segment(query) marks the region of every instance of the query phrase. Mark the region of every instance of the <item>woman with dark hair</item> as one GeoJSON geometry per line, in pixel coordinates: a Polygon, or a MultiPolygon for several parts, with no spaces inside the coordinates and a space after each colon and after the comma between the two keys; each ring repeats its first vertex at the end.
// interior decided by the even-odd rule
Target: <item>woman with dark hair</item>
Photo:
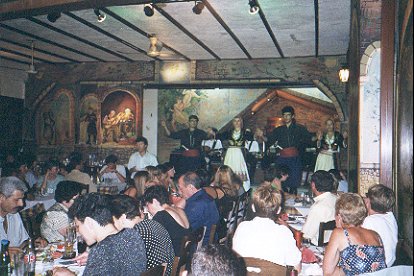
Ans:
{"type": "Polygon", "coordinates": [[[337,228],[333,232],[331,236],[327,247],[325,253],[323,265],[323,275],[356,275],[374,272],[386,268],[384,248],[379,234],[371,230],[366,229],[361,226],[368,213],[364,201],[360,195],[351,193],[343,193],[336,202],[335,208],[336,214],[335,219],[337,228]]]}
{"type": "Polygon", "coordinates": [[[40,189],[41,193],[46,194],[54,194],[56,188],[58,183],[64,180],[63,176],[58,174],[59,170],[59,162],[55,160],[51,160],[46,163],[46,174],[38,178],[38,185],[37,185],[40,189]]]}
{"type": "Polygon", "coordinates": [[[148,187],[144,194],[143,200],[148,208],[149,213],[153,216],[153,220],[158,222],[165,227],[170,235],[173,245],[175,254],[178,255],[180,254],[180,250],[182,238],[190,233],[189,229],[190,225],[187,217],[183,209],[171,206],[170,205],[169,194],[167,190],[164,186],[158,185],[148,187]]]}
{"type": "Polygon", "coordinates": [[[217,135],[219,140],[228,140],[229,146],[227,149],[224,161],[224,165],[229,166],[243,181],[243,186],[245,191],[250,190],[250,180],[247,166],[244,155],[246,141],[253,141],[253,134],[248,130],[243,128],[243,121],[241,117],[235,117],[232,121],[232,126],[233,126],[231,130],[217,135]]]}
{"type": "Polygon", "coordinates": [[[50,243],[52,242],[65,241],[66,231],[70,223],[68,215],[68,210],[72,205],[75,199],[81,194],[82,188],[81,184],[71,181],[63,181],[58,183],[55,192],[55,197],[56,203],[48,209],[46,213],[43,217],[42,222],[40,228],[42,237],[46,239],[50,243]]]}
{"type": "Polygon", "coordinates": [[[105,165],[104,165],[99,173],[101,179],[104,181],[107,179],[117,183],[125,183],[126,179],[126,171],[125,166],[117,164],[118,158],[116,155],[113,154],[109,155],[105,158],[105,165]]]}
{"type": "Polygon", "coordinates": [[[139,203],[136,199],[123,195],[110,196],[110,208],[113,218],[115,227],[120,231],[126,228],[132,228],[137,230],[140,234],[144,241],[147,259],[147,270],[161,264],[167,263],[167,269],[165,275],[170,275],[175,255],[171,239],[169,234],[165,228],[161,224],[154,220],[145,219],[140,211],[139,203]]]}

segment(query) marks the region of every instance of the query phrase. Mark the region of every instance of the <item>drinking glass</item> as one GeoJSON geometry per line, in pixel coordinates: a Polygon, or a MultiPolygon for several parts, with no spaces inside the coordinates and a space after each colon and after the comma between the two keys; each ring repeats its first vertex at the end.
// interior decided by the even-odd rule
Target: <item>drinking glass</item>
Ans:
{"type": "Polygon", "coordinates": [[[24,254],[21,252],[14,254],[13,257],[14,267],[12,275],[20,276],[21,275],[25,275],[26,271],[26,266],[24,262],[24,254]]]}

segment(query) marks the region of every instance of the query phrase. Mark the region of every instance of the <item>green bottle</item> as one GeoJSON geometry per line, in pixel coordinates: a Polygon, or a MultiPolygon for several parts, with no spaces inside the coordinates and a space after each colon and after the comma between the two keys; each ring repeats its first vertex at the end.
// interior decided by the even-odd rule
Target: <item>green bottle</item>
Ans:
{"type": "Polygon", "coordinates": [[[11,275],[11,263],[9,253],[8,251],[9,241],[4,239],[2,240],[1,241],[1,250],[0,269],[0,276],[7,276],[11,275]]]}

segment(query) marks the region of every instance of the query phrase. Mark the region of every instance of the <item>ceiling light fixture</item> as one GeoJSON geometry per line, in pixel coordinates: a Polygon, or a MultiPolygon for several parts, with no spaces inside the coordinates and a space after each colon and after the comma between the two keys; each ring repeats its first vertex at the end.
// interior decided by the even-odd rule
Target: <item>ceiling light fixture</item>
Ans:
{"type": "Polygon", "coordinates": [[[342,67],[339,71],[338,73],[340,81],[344,83],[349,81],[350,72],[348,66],[344,65],[342,65],[342,67]]]}
{"type": "Polygon", "coordinates": [[[97,17],[97,21],[99,22],[103,22],[106,18],[106,16],[103,12],[102,14],[99,9],[94,9],[94,12],[97,17]]]}
{"type": "Polygon", "coordinates": [[[260,8],[256,0],[249,0],[249,7],[250,5],[249,13],[253,15],[254,14],[258,13],[260,9],[260,8]]]}
{"type": "Polygon", "coordinates": [[[61,13],[59,12],[52,12],[48,14],[47,17],[48,21],[53,22],[51,23],[55,23],[57,20],[58,19],[61,17],[61,13]]]}
{"type": "Polygon", "coordinates": [[[192,10],[194,14],[198,14],[197,15],[201,14],[203,9],[204,9],[205,6],[203,2],[201,1],[195,1],[195,4],[192,10]]]}
{"type": "Polygon", "coordinates": [[[154,6],[153,8],[152,4],[145,4],[144,7],[144,12],[146,16],[150,17],[154,15],[154,6]]]}

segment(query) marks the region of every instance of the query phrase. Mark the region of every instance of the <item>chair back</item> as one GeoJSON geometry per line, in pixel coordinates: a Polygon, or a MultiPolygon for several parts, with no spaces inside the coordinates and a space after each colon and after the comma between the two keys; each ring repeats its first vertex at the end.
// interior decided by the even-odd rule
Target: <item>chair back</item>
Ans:
{"type": "Polygon", "coordinates": [[[20,215],[22,219],[23,225],[25,226],[26,230],[31,238],[35,239],[41,236],[40,230],[40,226],[42,221],[43,215],[46,213],[45,208],[43,203],[39,203],[31,207],[20,211],[20,215]]]}
{"type": "Polygon", "coordinates": [[[177,256],[175,256],[171,272],[171,276],[179,276],[181,272],[185,270],[189,265],[189,263],[191,260],[191,256],[193,249],[196,244],[192,238],[192,237],[188,236],[184,236],[182,240],[180,251],[180,254],[177,256]]]}
{"type": "Polygon", "coordinates": [[[323,246],[327,244],[327,243],[324,242],[324,239],[325,231],[333,230],[336,228],[336,224],[335,220],[331,220],[333,221],[323,222],[321,222],[320,225],[319,229],[318,246],[323,246]]]}
{"type": "Polygon", "coordinates": [[[257,258],[249,257],[243,257],[244,262],[245,261],[247,272],[246,276],[251,276],[264,275],[268,276],[273,275],[290,275],[290,272],[294,270],[294,268],[290,266],[285,266],[279,265],[269,261],[257,258]]]}
{"type": "Polygon", "coordinates": [[[249,190],[242,194],[239,198],[238,204],[237,219],[237,223],[236,227],[244,220],[248,209],[248,207],[250,200],[250,194],[252,189],[249,189],[249,190]]]}
{"type": "Polygon", "coordinates": [[[194,244],[196,244],[196,251],[198,251],[202,246],[207,227],[206,226],[202,226],[204,227],[201,227],[192,233],[192,237],[191,238],[194,244]]]}
{"type": "Polygon", "coordinates": [[[168,264],[165,263],[158,265],[145,271],[140,274],[140,276],[164,276],[167,265],[168,264]]]}

